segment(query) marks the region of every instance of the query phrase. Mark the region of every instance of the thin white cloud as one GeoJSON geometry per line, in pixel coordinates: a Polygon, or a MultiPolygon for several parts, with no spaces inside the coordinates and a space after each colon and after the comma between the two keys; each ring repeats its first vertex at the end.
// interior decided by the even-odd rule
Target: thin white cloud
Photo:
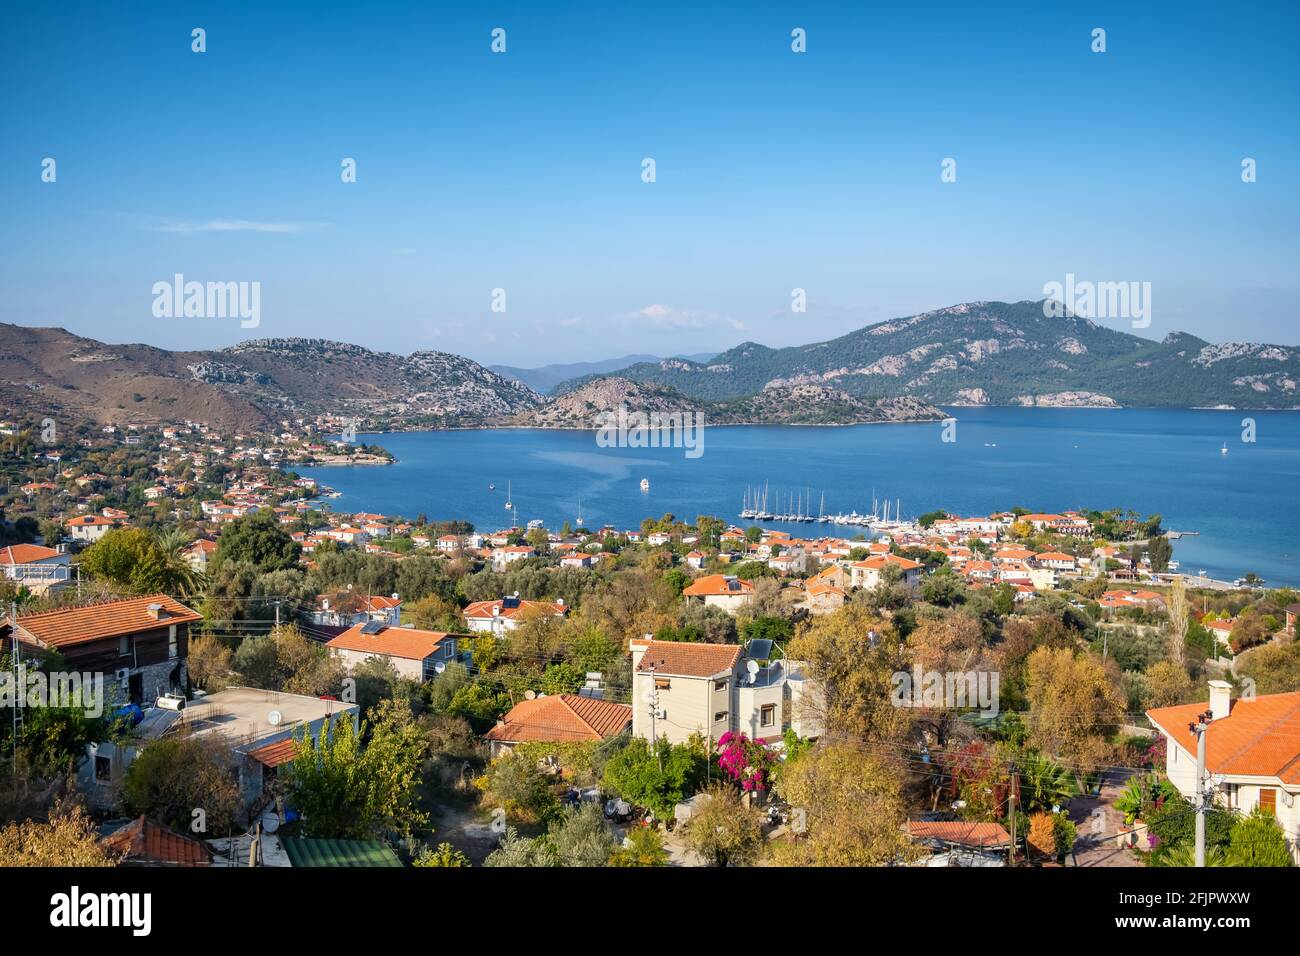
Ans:
{"type": "Polygon", "coordinates": [[[157,231],[173,233],[239,232],[278,233],[282,234],[310,232],[327,227],[329,223],[303,222],[271,222],[236,219],[217,219],[204,221],[188,221],[174,220],[166,221],[156,226],[157,231]]]}
{"type": "Polygon", "coordinates": [[[742,321],[717,313],[680,310],[666,304],[652,304],[633,314],[632,319],[636,321],[648,320],[651,326],[667,330],[698,329],[721,326],[737,331],[743,331],[745,327],[742,321]]]}

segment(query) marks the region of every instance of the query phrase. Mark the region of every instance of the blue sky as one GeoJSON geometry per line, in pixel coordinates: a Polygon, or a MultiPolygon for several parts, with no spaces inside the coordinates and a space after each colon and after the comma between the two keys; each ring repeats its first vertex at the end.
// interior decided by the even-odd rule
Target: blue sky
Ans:
{"type": "Polygon", "coordinates": [[[1300,343],[1299,127],[1298,4],[1096,4],[797,4],[599,3],[439,4],[402,4],[160,3],[8,4],[0,22],[0,321],[64,327],[97,339],[205,349],[259,336],[324,336],[400,352],[430,347],[515,365],[721,350],[748,339],[776,346],[824,339],[882,319],[976,299],[1039,299],[1043,284],[1071,273],[1088,280],[1152,282],[1152,338],[1180,328],[1210,339],[1300,343]],[[236,319],[155,319],[150,286],[179,272],[192,280],[261,282],[261,327],[244,330],[236,319]],[[791,288],[807,289],[808,312],[790,313],[791,288]],[[1242,157],[1258,161],[1258,182],[1240,182],[1242,157]],[[806,28],[808,53],[790,52],[792,28],[806,28]],[[358,182],[340,182],[342,158],[357,159],[358,182]],[[1092,28],[1107,29],[1107,53],[1090,52],[1092,28]],[[57,183],[40,182],[42,158],[57,159],[57,183]],[[191,28],[207,30],[207,53],[191,53],[191,28]],[[492,28],[507,30],[507,53],[490,52],[492,28]],[[957,159],[957,183],[939,181],[944,157],[957,159]],[[642,158],[656,159],[657,182],[641,182],[642,158]],[[506,289],[507,312],[490,311],[492,289],[506,289]]]}

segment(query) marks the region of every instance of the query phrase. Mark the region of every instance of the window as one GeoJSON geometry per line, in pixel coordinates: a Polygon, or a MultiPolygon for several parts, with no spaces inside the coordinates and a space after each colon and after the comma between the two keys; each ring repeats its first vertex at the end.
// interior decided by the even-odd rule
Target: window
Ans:
{"type": "Polygon", "coordinates": [[[174,624],[169,626],[168,651],[168,657],[173,660],[178,657],[178,641],[177,626],[174,624]]]}
{"type": "Polygon", "coordinates": [[[1276,816],[1276,810],[1277,790],[1274,788],[1260,788],[1259,795],[1259,809],[1260,809],[1276,816]]]}
{"type": "Polygon", "coordinates": [[[669,678],[656,677],[654,680],[654,685],[656,690],[670,690],[671,683],[669,678]]]}
{"type": "Polygon", "coordinates": [[[444,648],[444,657],[449,658],[453,657],[455,652],[455,647],[454,642],[447,644],[444,648]]]}
{"type": "Polygon", "coordinates": [[[714,681],[714,691],[723,691],[727,689],[728,683],[729,682],[725,679],[714,681]]]}
{"type": "Polygon", "coordinates": [[[728,711],[722,711],[714,713],[714,723],[720,723],[726,721],[728,717],[728,711]]]}
{"type": "Polygon", "coordinates": [[[123,636],[119,638],[119,656],[128,656],[130,653],[130,638],[127,636],[123,636]]]}
{"type": "Polygon", "coordinates": [[[111,762],[110,758],[102,756],[96,756],[94,769],[96,781],[107,781],[111,780],[111,762]]]}
{"type": "Polygon", "coordinates": [[[760,710],[760,726],[765,727],[771,727],[775,725],[776,711],[776,705],[770,704],[768,705],[763,705],[760,710]]]}

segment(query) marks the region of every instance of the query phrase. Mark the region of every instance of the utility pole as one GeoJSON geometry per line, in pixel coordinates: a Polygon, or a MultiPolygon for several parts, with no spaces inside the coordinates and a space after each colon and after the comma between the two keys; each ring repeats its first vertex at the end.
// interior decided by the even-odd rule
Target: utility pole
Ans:
{"type": "Polygon", "coordinates": [[[1198,715],[1197,721],[1189,724],[1189,729],[1197,738],[1197,760],[1195,782],[1195,867],[1200,868],[1206,867],[1206,817],[1209,807],[1210,791],[1206,786],[1206,732],[1208,728],[1207,714],[1203,713],[1198,715]]]}
{"type": "Polygon", "coordinates": [[[19,791],[19,767],[18,756],[20,720],[20,711],[26,695],[26,689],[22,671],[17,619],[17,601],[10,601],[10,639],[14,672],[14,686],[15,694],[12,718],[12,751],[14,794],[16,801],[19,791]]]}
{"type": "Polygon", "coordinates": [[[657,720],[658,700],[658,694],[655,682],[655,669],[652,663],[648,671],[651,683],[645,696],[650,708],[650,715],[652,723],[652,746],[655,750],[658,758],[659,769],[662,773],[662,755],[658,750],[657,720]]]}
{"type": "Polygon", "coordinates": [[[1008,792],[1011,843],[1009,853],[1009,866],[1014,866],[1015,862],[1016,836],[1016,773],[1014,761],[1010,765],[1010,778],[1008,792]]]}

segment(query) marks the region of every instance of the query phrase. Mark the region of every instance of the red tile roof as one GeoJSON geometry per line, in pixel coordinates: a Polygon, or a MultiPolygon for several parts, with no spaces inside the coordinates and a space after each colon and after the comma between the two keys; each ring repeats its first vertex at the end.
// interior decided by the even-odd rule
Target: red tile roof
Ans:
{"type": "Polygon", "coordinates": [[[633,640],[633,648],[642,647],[646,648],[637,667],[638,672],[645,673],[653,669],[655,673],[670,676],[711,677],[722,672],[734,669],[741,653],[740,645],[683,642],[633,640]]]}
{"type": "Polygon", "coordinates": [[[490,618],[494,616],[493,607],[500,607],[497,616],[504,618],[522,618],[539,613],[562,615],[569,610],[565,604],[540,601],[520,600],[512,606],[508,606],[503,598],[493,601],[483,601],[471,603],[465,608],[463,616],[468,619],[490,618]]]}
{"type": "Polygon", "coordinates": [[[507,742],[552,741],[560,742],[598,740],[621,733],[631,723],[632,711],[629,705],[571,694],[561,694],[522,701],[505,715],[502,722],[487,732],[487,739],[507,742]]]}
{"type": "Polygon", "coordinates": [[[984,848],[1003,846],[1010,843],[1010,835],[1000,824],[992,822],[948,821],[907,821],[907,832],[912,838],[922,840],[929,839],[951,844],[984,848]]]}
{"type": "Polygon", "coordinates": [[[182,866],[206,866],[211,864],[211,853],[202,842],[190,838],[142,816],[101,840],[105,847],[125,854],[124,862],[167,864],[182,866]]]}
{"type": "Polygon", "coordinates": [[[0,565],[15,565],[31,563],[57,557],[61,554],[57,550],[32,544],[19,544],[0,548],[0,565]]]}
{"type": "Polygon", "coordinates": [[[61,647],[157,629],[174,624],[198,622],[203,617],[190,608],[162,593],[149,596],[19,616],[17,622],[20,629],[47,647],[61,647]],[[152,604],[160,605],[164,613],[158,620],[149,615],[148,607],[152,604]]]}
{"type": "Polygon", "coordinates": [[[385,627],[376,633],[371,634],[361,633],[364,626],[358,623],[326,643],[328,648],[354,651],[413,660],[423,660],[436,652],[443,640],[450,635],[446,632],[438,632],[402,627],[385,627]]]}
{"type": "Polygon", "coordinates": [[[750,582],[731,576],[719,574],[700,577],[683,590],[683,595],[691,596],[747,595],[753,591],[754,585],[750,582]]]}
{"type": "MultiPolygon", "coordinates": [[[[1259,696],[1253,700],[1239,699],[1232,701],[1229,716],[1211,722],[1206,733],[1206,766],[1209,773],[1269,777],[1275,777],[1288,784],[1300,784],[1300,692],[1259,696]]],[[[1196,753],[1196,742],[1188,725],[1210,706],[1202,702],[1150,710],[1146,716],[1189,753],[1196,753]]]]}
{"type": "Polygon", "coordinates": [[[278,767],[293,760],[296,749],[296,741],[290,737],[283,740],[266,745],[247,752],[248,756],[270,768],[278,767]]]}

